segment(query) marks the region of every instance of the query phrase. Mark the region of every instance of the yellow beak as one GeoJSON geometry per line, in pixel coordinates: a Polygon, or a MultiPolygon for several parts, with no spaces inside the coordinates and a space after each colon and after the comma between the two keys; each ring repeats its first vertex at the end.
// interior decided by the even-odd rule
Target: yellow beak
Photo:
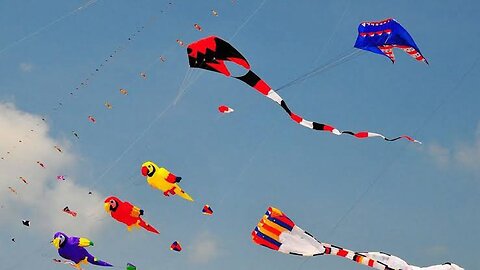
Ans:
{"type": "Polygon", "coordinates": [[[107,213],[111,212],[110,211],[110,204],[108,203],[104,203],[104,208],[107,213]]]}
{"type": "Polygon", "coordinates": [[[52,241],[52,245],[57,249],[59,249],[60,242],[60,238],[56,237],[58,238],[56,238],[52,241]]]}

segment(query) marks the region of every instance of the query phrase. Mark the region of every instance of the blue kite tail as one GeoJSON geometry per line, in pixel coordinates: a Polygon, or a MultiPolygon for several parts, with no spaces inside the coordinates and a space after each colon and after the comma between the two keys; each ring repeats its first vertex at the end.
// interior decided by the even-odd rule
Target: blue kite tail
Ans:
{"type": "Polygon", "coordinates": [[[88,255],[90,256],[87,256],[87,261],[92,264],[102,266],[112,267],[113,265],[110,264],[106,262],[99,260],[98,260],[94,257],[92,255],[88,255]]]}

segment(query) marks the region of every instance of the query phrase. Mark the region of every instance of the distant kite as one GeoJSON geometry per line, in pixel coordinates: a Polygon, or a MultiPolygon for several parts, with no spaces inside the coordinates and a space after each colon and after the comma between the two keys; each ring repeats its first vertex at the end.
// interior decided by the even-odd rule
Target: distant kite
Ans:
{"type": "Polygon", "coordinates": [[[185,45],[183,41],[178,39],[176,41],[180,46],[184,46],[185,45]]]}
{"type": "Polygon", "coordinates": [[[202,27],[198,24],[195,23],[194,26],[195,29],[199,31],[202,31],[202,27]]]}
{"type": "Polygon", "coordinates": [[[8,189],[13,193],[17,195],[18,195],[17,191],[13,188],[9,186],[8,189]]]}
{"type": "Polygon", "coordinates": [[[208,205],[204,205],[203,210],[202,208],[202,213],[205,215],[212,215],[213,213],[213,212],[212,208],[208,205]]]}
{"type": "Polygon", "coordinates": [[[46,167],[42,162],[38,161],[36,163],[43,168],[47,168],[46,167]]]}
{"type": "Polygon", "coordinates": [[[231,108],[225,105],[222,105],[218,107],[219,112],[222,113],[226,114],[234,112],[234,109],[231,108]]]}
{"type": "Polygon", "coordinates": [[[182,249],[181,244],[176,241],[172,243],[170,247],[171,250],[174,251],[180,252],[182,249]]]}
{"type": "Polygon", "coordinates": [[[88,120],[93,123],[96,123],[96,119],[92,116],[88,116],[88,120]]]}
{"type": "Polygon", "coordinates": [[[72,217],[76,217],[77,216],[77,212],[70,210],[68,206],[67,206],[63,209],[63,213],[64,212],[72,216],[72,217]]]}
{"type": "Polygon", "coordinates": [[[21,176],[20,175],[19,179],[26,184],[28,184],[27,180],[23,177],[21,176]]]}

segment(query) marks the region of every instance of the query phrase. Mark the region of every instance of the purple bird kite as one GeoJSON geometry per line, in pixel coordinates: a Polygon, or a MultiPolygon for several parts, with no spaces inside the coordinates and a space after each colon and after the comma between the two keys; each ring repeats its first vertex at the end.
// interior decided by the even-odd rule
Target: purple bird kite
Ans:
{"type": "Polygon", "coordinates": [[[81,264],[85,264],[90,263],[96,265],[103,266],[107,266],[111,267],[112,265],[106,262],[97,259],[88,252],[84,247],[94,246],[93,242],[88,239],[84,238],[74,237],[70,237],[62,232],[56,232],[54,236],[52,243],[57,250],[60,256],[75,263],[73,266],[78,269],[82,269],[81,264]]]}

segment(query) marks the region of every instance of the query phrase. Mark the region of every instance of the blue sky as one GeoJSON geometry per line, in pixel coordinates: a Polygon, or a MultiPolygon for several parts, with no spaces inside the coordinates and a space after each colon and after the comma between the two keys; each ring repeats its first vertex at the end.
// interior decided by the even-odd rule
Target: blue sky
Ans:
{"type": "Polygon", "coordinates": [[[320,240],[355,250],[383,251],[397,255],[413,265],[425,266],[452,261],[467,269],[477,269],[480,265],[474,255],[480,236],[478,229],[480,222],[480,129],[477,85],[479,81],[478,50],[480,35],[476,19],[480,6],[476,1],[310,1],[178,1],[169,6],[167,1],[97,1],[79,11],[71,12],[87,2],[76,1],[4,1],[0,3],[0,22],[3,26],[0,42],[0,106],[1,154],[11,150],[11,156],[1,162],[0,256],[6,269],[47,269],[66,267],[52,264],[51,259],[59,257],[49,242],[55,231],[62,230],[68,234],[88,237],[96,243],[90,250],[94,255],[121,268],[129,261],[142,269],[262,269],[360,269],[364,267],[337,258],[317,257],[308,260],[276,253],[253,244],[249,234],[269,205],[279,208],[320,240]],[[341,129],[378,131],[389,136],[409,134],[425,143],[419,146],[402,141],[387,143],[377,139],[361,140],[312,131],[293,124],[278,106],[239,81],[206,71],[189,71],[186,51],[175,42],[177,38],[189,43],[208,35],[217,35],[230,41],[249,60],[253,70],[275,88],[351,50],[361,21],[379,20],[394,16],[410,33],[431,65],[418,63],[402,52],[396,52],[397,61],[393,66],[387,58],[372,54],[364,54],[280,92],[292,109],[308,119],[331,124],[341,129]],[[159,237],[143,231],[129,232],[102,211],[102,200],[109,195],[115,195],[146,210],[146,219],[161,231],[159,237]],[[160,191],[151,189],[140,174],[140,165],[147,160],[152,160],[183,177],[182,186],[196,201],[191,203],[175,197],[166,199],[160,191]],[[93,78],[89,75],[119,46],[125,46],[93,78]],[[219,116],[216,107],[225,103],[236,110],[233,114],[219,116]],[[168,247],[175,239],[185,247],[182,253],[172,253],[168,247]],[[60,211],[66,205],[80,213],[75,220],[60,211]],[[202,204],[210,204],[215,213],[210,217],[201,215],[202,204]],[[87,78],[92,80],[72,97],[68,94],[87,78]],[[54,177],[59,174],[68,175],[66,183],[58,183],[54,177]],[[21,226],[20,219],[31,219],[32,227],[21,226]],[[31,182],[28,186],[18,181],[19,176],[26,176],[31,182]],[[143,26],[143,30],[130,42],[126,39],[143,26]],[[39,168],[35,160],[47,162],[47,169],[39,168]],[[202,33],[193,29],[194,22],[204,27],[202,33]],[[17,187],[18,196],[9,192],[7,186],[17,187]],[[56,153],[52,145],[60,145],[65,152],[56,153]],[[86,119],[91,114],[98,120],[94,125],[86,119]],[[119,88],[129,89],[126,97],[119,93],[119,88]],[[103,106],[106,100],[113,105],[110,111],[103,106]],[[147,80],[140,78],[139,72],[147,72],[147,80]],[[218,10],[218,18],[211,15],[211,9],[218,10]],[[160,55],[166,56],[167,62],[157,61],[160,55]],[[78,131],[80,139],[73,137],[72,130],[78,131]],[[181,87],[182,82],[191,83],[189,88],[181,87]],[[53,111],[59,101],[64,106],[53,111]]]}

